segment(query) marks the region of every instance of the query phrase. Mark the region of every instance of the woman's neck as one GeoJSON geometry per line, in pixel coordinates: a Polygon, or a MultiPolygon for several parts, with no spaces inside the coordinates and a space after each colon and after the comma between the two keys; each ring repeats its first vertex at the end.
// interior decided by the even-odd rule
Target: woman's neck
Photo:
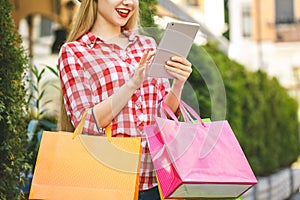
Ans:
{"type": "Polygon", "coordinates": [[[128,44],[128,38],[121,33],[121,27],[113,26],[102,23],[101,25],[96,25],[92,27],[91,32],[96,35],[100,37],[105,41],[109,42],[110,43],[114,43],[118,45],[123,48],[127,48],[126,47],[128,44]]]}
{"type": "Polygon", "coordinates": [[[121,33],[121,28],[119,27],[102,24],[103,25],[94,26],[92,27],[91,32],[96,35],[101,37],[104,41],[109,40],[115,37],[118,37],[121,33]]]}

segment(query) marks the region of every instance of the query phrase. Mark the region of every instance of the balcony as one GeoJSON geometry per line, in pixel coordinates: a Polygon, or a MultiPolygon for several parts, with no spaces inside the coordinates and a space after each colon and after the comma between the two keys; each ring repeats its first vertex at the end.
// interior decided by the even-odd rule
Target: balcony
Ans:
{"type": "Polygon", "coordinates": [[[299,42],[300,40],[300,20],[295,21],[290,23],[282,23],[276,24],[273,26],[275,30],[275,42],[299,42]]]}

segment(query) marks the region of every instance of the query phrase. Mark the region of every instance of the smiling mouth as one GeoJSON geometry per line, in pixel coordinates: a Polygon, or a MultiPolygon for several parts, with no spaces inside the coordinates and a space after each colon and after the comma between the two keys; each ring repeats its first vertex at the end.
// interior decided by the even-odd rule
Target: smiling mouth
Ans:
{"type": "Polygon", "coordinates": [[[116,10],[120,17],[121,16],[123,18],[129,17],[128,16],[130,12],[130,10],[128,9],[116,9],[116,10]]]}

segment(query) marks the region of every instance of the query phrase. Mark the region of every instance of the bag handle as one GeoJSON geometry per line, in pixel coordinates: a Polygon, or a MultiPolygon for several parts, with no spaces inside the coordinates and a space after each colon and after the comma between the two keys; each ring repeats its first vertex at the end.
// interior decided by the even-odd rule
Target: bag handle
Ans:
{"type": "MultiPolygon", "coordinates": [[[[196,111],[192,110],[194,109],[192,108],[183,101],[181,99],[179,103],[179,108],[180,108],[182,115],[183,113],[184,120],[191,123],[191,119],[192,119],[190,115],[189,116],[189,112],[194,118],[200,122],[202,126],[206,127],[205,123],[203,121],[199,115],[198,115],[196,111]]],[[[176,123],[177,124],[179,124],[179,122],[177,118],[170,108],[168,107],[164,101],[162,101],[162,107],[161,114],[163,118],[166,118],[166,116],[163,110],[165,110],[168,114],[176,123]]]]}
{"type": "MultiPolygon", "coordinates": [[[[83,130],[86,117],[87,114],[90,109],[87,109],[83,114],[81,119],[78,125],[74,131],[72,138],[73,139],[78,135],[82,134],[82,132],[83,130]]],[[[110,125],[108,125],[105,129],[105,133],[109,141],[111,141],[112,136],[111,129],[110,125]]]]}
{"type": "Polygon", "coordinates": [[[165,110],[168,114],[176,123],[177,124],[179,124],[179,122],[177,118],[173,112],[166,104],[163,100],[162,102],[160,112],[161,116],[166,119],[167,118],[164,111],[165,110]]]}
{"type": "MultiPolygon", "coordinates": [[[[200,117],[194,109],[184,102],[185,101],[180,100],[180,104],[179,105],[181,110],[184,110],[187,114],[189,113],[205,127],[205,124],[201,117],[200,117]]],[[[188,116],[190,116],[189,114],[188,116]]]]}

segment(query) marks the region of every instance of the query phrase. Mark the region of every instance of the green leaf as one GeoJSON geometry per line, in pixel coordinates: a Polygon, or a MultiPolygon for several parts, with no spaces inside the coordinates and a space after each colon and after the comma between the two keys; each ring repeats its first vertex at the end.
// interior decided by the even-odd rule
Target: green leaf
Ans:
{"type": "Polygon", "coordinates": [[[37,79],[38,84],[42,78],[44,73],[45,73],[45,68],[43,68],[41,72],[38,74],[37,79]]]}
{"type": "Polygon", "coordinates": [[[31,89],[36,92],[38,92],[38,88],[37,87],[34,83],[30,82],[31,89]]]}
{"type": "Polygon", "coordinates": [[[49,69],[55,76],[59,78],[59,74],[57,70],[58,69],[55,69],[50,66],[46,65],[47,69],[49,69]]]}
{"type": "Polygon", "coordinates": [[[49,110],[46,108],[41,110],[40,109],[39,116],[42,116],[49,110]]]}
{"type": "Polygon", "coordinates": [[[41,101],[44,96],[46,91],[45,90],[44,88],[41,93],[39,95],[37,101],[41,101]]]}
{"type": "Polygon", "coordinates": [[[35,77],[36,79],[39,75],[39,73],[37,68],[34,64],[34,66],[31,66],[30,69],[32,73],[35,77]]]}

